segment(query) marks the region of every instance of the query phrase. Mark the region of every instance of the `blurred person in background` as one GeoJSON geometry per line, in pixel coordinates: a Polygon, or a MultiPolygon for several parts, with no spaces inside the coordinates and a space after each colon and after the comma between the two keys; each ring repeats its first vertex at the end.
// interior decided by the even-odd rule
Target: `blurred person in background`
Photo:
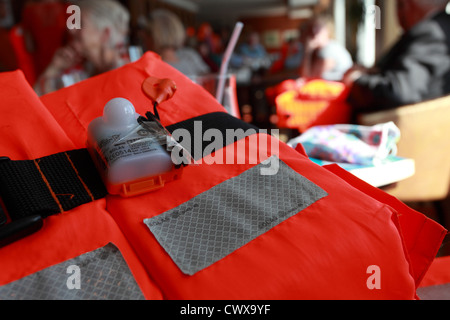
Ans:
{"type": "Polygon", "coordinates": [[[35,86],[36,93],[42,95],[87,78],[119,67],[129,62],[127,48],[130,16],[126,8],[115,0],[82,0],[74,2],[80,7],[81,17],[81,28],[70,30],[71,41],[68,45],[61,48],[56,52],[50,64],[39,78],[35,86]]]}
{"type": "Polygon", "coordinates": [[[12,27],[13,26],[15,22],[13,12],[12,3],[11,5],[11,0],[0,0],[0,28],[4,29],[8,29],[12,27]]]}
{"type": "Polygon", "coordinates": [[[267,51],[265,47],[261,42],[260,35],[256,31],[252,31],[247,34],[245,41],[239,45],[233,58],[234,59],[233,63],[240,67],[249,67],[253,72],[257,74],[262,72],[263,73],[271,67],[272,63],[272,56],[267,51]]]}
{"type": "Polygon", "coordinates": [[[210,69],[196,50],[185,45],[186,39],[186,31],[182,22],[177,15],[170,11],[163,9],[156,9],[150,13],[146,28],[146,34],[143,42],[145,49],[153,51],[160,55],[162,60],[174,67],[186,76],[193,77],[209,73],[210,69]]]}
{"type": "Polygon", "coordinates": [[[412,104],[441,97],[450,94],[450,16],[445,9],[449,0],[397,0],[397,12],[399,22],[404,31],[403,35],[388,53],[376,63],[375,68],[367,69],[356,66],[347,73],[344,80],[351,88],[349,100],[356,112],[373,111],[398,107],[404,105],[412,104]]]}
{"type": "Polygon", "coordinates": [[[287,69],[291,70],[296,69],[297,71],[300,66],[303,59],[304,50],[302,42],[300,41],[300,37],[294,37],[289,39],[285,45],[286,46],[285,50],[286,50],[285,56],[284,67],[287,69]]]}
{"type": "Polygon", "coordinates": [[[333,39],[334,29],[332,19],[327,15],[319,15],[314,17],[303,26],[301,32],[301,38],[304,48],[304,52],[299,73],[300,77],[308,79],[313,78],[319,78],[331,81],[341,81],[344,75],[353,65],[353,60],[348,50],[333,39]]]}
{"type": "Polygon", "coordinates": [[[247,37],[247,41],[243,43],[239,46],[238,51],[244,58],[255,59],[259,59],[264,58],[267,56],[267,52],[264,46],[261,44],[259,34],[256,32],[250,32],[247,37]]]}

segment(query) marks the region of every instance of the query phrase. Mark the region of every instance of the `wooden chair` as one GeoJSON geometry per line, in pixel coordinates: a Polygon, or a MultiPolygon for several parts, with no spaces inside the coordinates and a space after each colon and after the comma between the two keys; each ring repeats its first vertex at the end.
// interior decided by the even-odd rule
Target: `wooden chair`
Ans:
{"type": "Polygon", "coordinates": [[[449,193],[450,181],[450,95],[445,97],[412,105],[405,106],[394,109],[359,115],[358,122],[363,125],[371,125],[393,121],[399,128],[401,132],[401,138],[398,144],[398,156],[414,159],[417,173],[412,177],[396,184],[385,190],[403,202],[431,202],[435,205],[435,209],[440,223],[445,224],[445,215],[442,205],[442,200],[446,199],[449,193]]]}

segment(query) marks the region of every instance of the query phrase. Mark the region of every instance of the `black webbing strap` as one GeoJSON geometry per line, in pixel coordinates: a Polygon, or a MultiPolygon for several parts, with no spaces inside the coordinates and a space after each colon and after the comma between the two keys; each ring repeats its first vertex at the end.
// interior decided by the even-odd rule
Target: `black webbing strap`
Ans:
{"type": "Polygon", "coordinates": [[[23,218],[29,215],[39,215],[44,218],[57,213],[61,213],[83,204],[106,196],[107,192],[86,148],[59,153],[34,160],[20,160],[16,161],[6,160],[0,161],[0,194],[12,220],[23,218]]]}
{"type": "MultiPolygon", "coordinates": [[[[106,189],[86,148],[59,153],[34,160],[21,160],[15,161],[4,158],[0,158],[0,195],[12,221],[23,218],[37,215],[43,218],[69,210],[86,203],[105,197],[107,193],[106,189]]],[[[225,139],[227,129],[255,129],[247,132],[255,132],[256,128],[224,112],[216,112],[189,119],[167,127],[168,131],[172,133],[177,129],[186,129],[193,137],[195,128],[194,123],[200,120],[203,134],[207,129],[215,128],[222,132],[224,137],[224,146],[232,142],[225,139]]],[[[191,139],[192,145],[195,139],[191,139]]],[[[203,144],[203,150],[207,144],[203,144]]]]}
{"type": "Polygon", "coordinates": [[[184,129],[188,131],[191,137],[195,138],[190,140],[190,145],[186,145],[184,141],[180,141],[181,145],[188,150],[190,150],[191,154],[196,161],[207,155],[204,152],[205,148],[212,142],[201,139],[202,146],[200,151],[197,155],[195,145],[203,136],[206,131],[210,129],[216,129],[220,131],[223,139],[221,145],[225,147],[226,146],[253,133],[256,133],[259,129],[256,127],[230,115],[228,113],[218,112],[214,112],[190,119],[171,125],[166,128],[171,134],[177,129],[184,129]],[[242,134],[232,135],[232,141],[227,133],[227,130],[237,131],[235,130],[241,129],[242,134]],[[197,137],[198,134],[196,126],[199,122],[198,128],[201,129],[201,137],[197,137]]]}

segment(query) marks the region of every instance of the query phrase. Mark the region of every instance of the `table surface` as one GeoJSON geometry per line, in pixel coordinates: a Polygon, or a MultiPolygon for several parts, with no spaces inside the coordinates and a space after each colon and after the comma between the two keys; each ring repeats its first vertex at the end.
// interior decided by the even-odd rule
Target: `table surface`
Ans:
{"type": "MultiPolygon", "coordinates": [[[[407,179],[415,174],[415,163],[413,159],[403,158],[395,156],[390,156],[379,165],[364,165],[345,163],[336,163],[340,166],[344,169],[350,172],[362,180],[376,187],[381,187],[407,179]]],[[[312,161],[321,166],[335,163],[336,162],[332,162],[311,158],[312,161]]]]}

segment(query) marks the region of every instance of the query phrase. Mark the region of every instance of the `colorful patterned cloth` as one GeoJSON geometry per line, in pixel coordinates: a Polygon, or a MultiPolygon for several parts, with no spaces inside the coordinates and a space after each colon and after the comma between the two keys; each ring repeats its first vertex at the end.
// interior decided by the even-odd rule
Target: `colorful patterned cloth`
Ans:
{"type": "Polygon", "coordinates": [[[288,144],[294,147],[300,143],[304,148],[309,157],[328,161],[359,164],[364,165],[375,165],[390,155],[396,155],[397,149],[396,145],[400,138],[400,131],[392,121],[388,123],[381,124],[370,127],[357,125],[340,125],[318,126],[311,128],[297,138],[290,141],[288,144]]]}

